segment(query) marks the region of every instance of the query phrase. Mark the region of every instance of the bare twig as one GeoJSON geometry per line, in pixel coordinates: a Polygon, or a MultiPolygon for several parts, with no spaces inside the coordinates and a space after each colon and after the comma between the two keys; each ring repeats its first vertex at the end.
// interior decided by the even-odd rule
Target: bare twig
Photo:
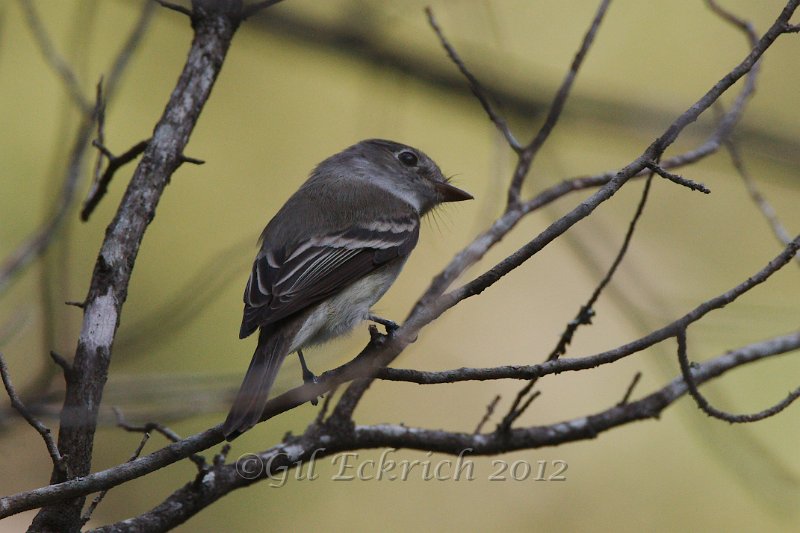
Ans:
{"type": "Polygon", "coordinates": [[[314,422],[318,425],[322,424],[324,420],[327,415],[330,405],[332,399],[336,392],[337,388],[338,387],[334,387],[326,394],[321,407],[314,422]]]}
{"type": "Polygon", "coordinates": [[[479,434],[482,430],[484,426],[491,418],[495,410],[495,409],[501,398],[501,395],[497,394],[491,402],[487,405],[485,413],[481,419],[473,432],[475,434],[479,434]]]}
{"type": "MultiPolygon", "coordinates": [[[[652,182],[653,174],[651,173],[646,182],[636,209],[630,222],[621,246],[612,264],[604,277],[597,286],[588,300],[579,310],[575,318],[568,323],[557,344],[548,357],[547,361],[555,360],[565,354],[568,346],[572,341],[575,333],[580,326],[590,324],[595,314],[594,307],[602,292],[613,277],[626,254],[638,222],[642,214],[648,198],[652,182]]],[[[499,430],[506,431],[510,428],[512,423],[524,413],[535,397],[536,392],[520,406],[523,399],[534,387],[539,378],[533,378],[516,396],[506,415],[498,426],[499,430]]]]}
{"type": "MultiPolygon", "coordinates": [[[[797,7],[797,0],[790,0],[776,20],[742,62],[735,67],[683,113],[641,156],[612,175],[601,175],[580,183],[570,182],[558,186],[529,202],[530,206],[524,204],[527,210],[544,204],[574,189],[601,186],[599,190],[574,209],[552,224],[534,239],[486,272],[459,288],[443,294],[456,278],[486,254],[521,218],[526,213],[519,210],[508,211],[487,230],[454,257],[444,270],[433,281],[411,312],[407,329],[416,330],[435,319],[448,309],[464,299],[477,295],[523,263],[575,224],[590,214],[596,207],[609,198],[631,178],[639,175],[646,168],[646,163],[659,157],[685,127],[693,122],[740,78],[757,66],[758,59],[781,34],[784,21],[788,19],[797,7]]],[[[721,141],[740,118],[744,103],[751,93],[755,78],[748,76],[744,88],[737,98],[733,108],[720,124],[716,133],[700,150],[707,155],[717,149],[721,141]]]]}
{"type": "Polygon", "coordinates": [[[617,405],[618,406],[623,406],[627,405],[630,399],[635,388],[639,382],[642,376],[642,371],[637,371],[634,376],[625,393],[623,397],[617,405]]]}
{"type": "MultiPolygon", "coordinates": [[[[68,381],[61,415],[58,447],[67,458],[71,474],[84,477],[90,470],[98,411],[111,359],[111,352],[135,261],[146,230],[171,175],[181,163],[180,157],[215,82],[239,22],[237,3],[194,1],[195,6],[202,4],[192,21],[194,36],[185,65],[149,143],[130,181],[116,215],[107,229],[97,260],[86,300],[83,324],[73,363],[74,371],[68,381]]],[[[64,501],[42,509],[34,520],[31,528],[49,530],[72,530],[79,523],[84,500],[82,496],[74,500],[64,501]]],[[[54,481],[64,480],[54,473],[54,481]]]]}
{"type": "MultiPolygon", "coordinates": [[[[732,140],[727,140],[725,145],[734,166],[742,179],[748,193],[751,199],[767,221],[771,228],[773,233],[781,244],[785,245],[791,241],[791,236],[780,221],[776,212],[768,200],[764,197],[752,176],[747,169],[736,145],[732,140]]],[[[800,264],[800,255],[796,259],[800,264]]]]}
{"type": "Polygon", "coordinates": [[[710,416],[731,423],[748,423],[762,420],[778,414],[800,397],[800,386],[793,390],[782,400],[773,406],[753,414],[731,414],[713,407],[703,395],[698,391],[696,380],[693,376],[692,364],[688,361],[687,350],[686,329],[680,329],[677,335],[678,357],[682,375],[690,394],[700,409],[710,416]]]}
{"type": "Polygon", "coordinates": [[[51,358],[62,370],[66,378],[72,371],[71,363],[62,356],[56,352],[51,350],[49,354],[51,358]]]}
{"type": "Polygon", "coordinates": [[[167,9],[172,10],[192,18],[194,13],[189,9],[181,5],[165,0],[155,0],[156,3],[167,9]]]}
{"type": "Polygon", "coordinates": [[[584,37],[580,47],[574,57],[569,70],[554,98],[544,122],[535,136],[522,152],[520,159],[524,163],[517,168],[509,188],[507,206],[507,210],[516,206],[520,203],[520,195],[522,184],[535,157],[547,139],[558,121],[580,67],[589,50],[610,3],[610,0],[602,0],[598,7],[594,18],[584,37]]]}
{"type": "Polygon", "coordinates": [[[457,67],[461,73],[467,80],[473,94],[478,100],[491,121],[505,138],[510,147],[517,153],[522,152],[522,147],[513,134],[506,120],[497,113],[492,106],[486,91],[482,86],[475,75],[469,70],[457,52],[444,35],[430,7],[426,7],[425,12],[427,16],[429,24],[436,34],[442,46],[451,60],[457,67]]]}
{"type": "MultiPolygon", "coordinates": [[[[81,220],[87,221],[99,203],[107,192],[110,183],[117,170],[126,164],[132,161],[142,154],[150,141],[150,139],[141,141],[119,156],[114,156],[102,143],[101,134],[98,139],[91,144],[97,148],[99,152],[108,159],[108,164],[101,177],[99,176],[89,193],[80,214],[81,220]]],[[[98,157],[98,166],[101,160],[100,157],[98,157]]]]}
{"type": "Polygon", "coordinates": [[[655,162],[647,162],[646,167],[668,180],[688,188],[691,190],[699,191],[709,195],[711,191],[705,185],[669,172],[664,169],[655,162]]]}
{"type": "MultiPolygon", "coordinates": [[[[617,406],[604,412],[602,427],[586,427],[587,418],[544,426],[513,429],[503,437],[483,434],[479,435],[421,430],[399,426],[373,426],[366,428],[370,438],[350,440],[364,431],[365,427],[356,427],[354,434],[339,434],[332,436],[342,441],[326,441],[326,449],[320,457],[348,449],[391,446],[398,447],[410,447],[456,454],[471,446],[476,453],[492,454],[515,449],[551,446],[584,438],[596,438],[597,432],[591,433],[586,430],[606,430],[632,421],[658,416],[662,410],[686,392],[686,383],[680,376],[658,392],[621,407],[617,406]],[[436,437],[428,442],[419,439],[432,434],[436,437]],[[444,446],[443,442],[450,442],[449,448],[444,446]],[[403,427],[398,433],[390,431],[403,427]]],[[[133,461],[79,478],[0,498],[0,519],[31,509],[111,488],[155,471],[222,442],[224,437],[218,425],[133,461]]],[[[695,383],[702,383],[715,378],[734,368],[800,348],[800,331],[733,350],[697,366],[694,371],[695,383]]],[[[553,373],[571,369],[566,358],[540,365],[553,373]]],[[[272,453],[286,450],[283,444],[261,453],[263,459],[268,459],[272,453]]],[[[234,484],[223,484],[226,494],[242,485],[234,484]]],[[[319,442],[313,442],[308,454],[319,447],[319,442]]],[[[283,465],[282,460],[277,460],[270,464],[276,467],[283,465]]],[[[296,461],[300,456],[293,454],[286,458],[296,461]]],[[[490,371],[494,369],[475,369],[490,371]]]]}
{"type": "Polygon", "coordinates": [[[9,373],[3,354],[0,351],[0,375],[12,406],[28,423],[32,427],[39,433],[44,442],[54,466],[58,470],[64,472],[66,467],[64,459],[59,450],[49,428],[40,421],[27,409],[22,401],[17,394],[9,373]]]}
{"type": "MultiPolygon", "coordinates": [[[[108,493],[109,489],[106,489],[101,491],[92,501],[81,517],[81,526],[85,525],[90,520],[93,513],[108,493]]],[[[146,444],[149,440],[150,436],[150,432],[144,432],[140,441],[140,442],[134,452],[127,461],[129,463],[140,456],[146,444]]]]}
{"type": "MultiPolygon", "coordinates": [[[[139,425],[129,423],[126,419],[121,409],[115,406],[111,408],[115,415],[117,422],[117,426],[129,432],[149,434],[155,431],[163,436],[171,442],[180,442],[183,438],[170,428],[162,424],[153,422],[149,422],[139,425]]],[[[197,454],[193,454],[188,457],[201,471],[207,467],[207,463],[204,457],[197,454]]]]}

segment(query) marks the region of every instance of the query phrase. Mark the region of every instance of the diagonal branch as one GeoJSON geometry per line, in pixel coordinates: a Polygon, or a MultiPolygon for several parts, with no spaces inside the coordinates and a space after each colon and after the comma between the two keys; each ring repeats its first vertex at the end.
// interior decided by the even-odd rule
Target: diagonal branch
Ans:
{"type": "MultiPolygon", "coordinates": [[[[90,472],[94,436],[99,408],[111,358],[111,351],[133,268],[146,228],[152,219],[161,196],[172,174],[180,165],[183,150],[209,96],[239,21],[236,3],[218,3],[195,0],[193,24],[194,38],[182,73],[129,184],[116,215],[108,228],[96,263],[84,309],[84,320],[61,413],[58,447],[66,457],[70,472],[76,476],[85,476],[90,472]]],[[[84,500],[83,496],[41,510],[32,524],[33,529],[72,530],[79,522],[84,500]]],[[[63,477],[54,471],[53,482],[64,481],[63,477]]]]}
{"type": "Polygon", "coordinates": [[[521,158],[525,163],[515,173],[509,188],[507,204],[507,210],[519,204],[522,184],[535,157],[546,141],[558,121],[578,72],[593,42],[600,25],[609,6],[611,0],[602,0],[598,7],[594,18],[584,37],[580,47],[574,57],[569,70],[553,100],[545,120],[536,135],[524,149],[521,158]]]}
{"type": "Polygon", "coordinates": [[[28,410],[17,394],[13,384],[4,358],[2,353],[0,353],[0,376],[12,406],[28,423],[33,428],[39,433],[43,440],[53,463],[54,467],[60,471],[64,472],[65,465],[64,458],[60,452],[52,436],[51,431],[28,410]]]}
{"type": "Polygon", "coordinates": [[[66,60],[58,53],[41,21],[37,11],[31,0],[18,0],[26,19],[27,23],[44,58],[58,74],[69,95],[84,115],[89,116],[93,114],[93,104],[86,98],[76,75],[66,60]]]}
{"type": "Polygon", "coordinates": [[[516,152],[519,153],[523,150],[521,145],[514,136],[506,120],[495,111],[490,101],[486,91],[477,78],[467,67],[456,50],[450,43],[445,36],[435,17],[431,8],[426,6],[425,11],[429,24],[435,33],[450,59],[457,67],[461,73],[467,80],[473,94],[478,100],[491,121],[505,138],[510,147],[516,152]]]}

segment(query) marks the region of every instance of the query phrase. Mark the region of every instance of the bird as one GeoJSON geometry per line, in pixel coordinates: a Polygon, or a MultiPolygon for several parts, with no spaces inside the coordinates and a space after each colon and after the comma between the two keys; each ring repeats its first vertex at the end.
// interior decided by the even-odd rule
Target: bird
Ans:
{"type": "Polygon", "coordinates": [[[367,139],[353,145],[319,163],[307,179],[267,224],[260,237],[260,246],[243,294],[244,307],[239,336],[241,340],[258,331],[258,342],[245,376],[222,428],[226,440],[231,441],[259,422],[277,374],[285,358],[292,353],[298,353],[305,382],[317,380],[303,358],[302,348],[320,344],[346,333],[365,320],[382,324],[390,331],[398,326],[393,322],[373,315],[370,310],[395,281],[418,240],[421,218],[442,203],[474,199],[471,194],[451,184],[434,161],[419,149],[390,140],[367,139]]]}

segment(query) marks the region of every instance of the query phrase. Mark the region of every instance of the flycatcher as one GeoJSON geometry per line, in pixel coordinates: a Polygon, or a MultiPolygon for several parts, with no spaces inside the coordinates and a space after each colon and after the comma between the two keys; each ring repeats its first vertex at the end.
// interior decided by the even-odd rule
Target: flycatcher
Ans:
{"type": "Polygon", "coordinates": [[[302,353],[304,347],[322,343],[347,332],[363,320],[370,319],[391,327],[393,323],[370,315],[370,308],[392,285],[418,240],[421,217],[440,203],[473,199],[470,194],[450,184],[433,161],[420,150],[391,141],[374,139],[360,142],[323,161],[269,222],[261,235],[261,245],[244,292],[244,311],[239,338],[244,338],[259,330],[258,343],[246,375],[223,427],[224,436],[230,441],[259,422],[279,368],[288,354],[298,352],[305,381],[316,379],[306,366],[302,353]]]}

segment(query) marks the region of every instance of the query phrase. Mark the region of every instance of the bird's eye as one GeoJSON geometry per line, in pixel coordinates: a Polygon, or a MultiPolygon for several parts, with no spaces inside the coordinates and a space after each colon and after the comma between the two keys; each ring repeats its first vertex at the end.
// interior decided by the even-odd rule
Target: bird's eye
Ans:
{"type": "Polygon", "coordinates": [[[400,162],[409,167],[415,166],[418,162],[418,156],[412,152],[408,151],[402,151],[397,156],[400,162]]]}

